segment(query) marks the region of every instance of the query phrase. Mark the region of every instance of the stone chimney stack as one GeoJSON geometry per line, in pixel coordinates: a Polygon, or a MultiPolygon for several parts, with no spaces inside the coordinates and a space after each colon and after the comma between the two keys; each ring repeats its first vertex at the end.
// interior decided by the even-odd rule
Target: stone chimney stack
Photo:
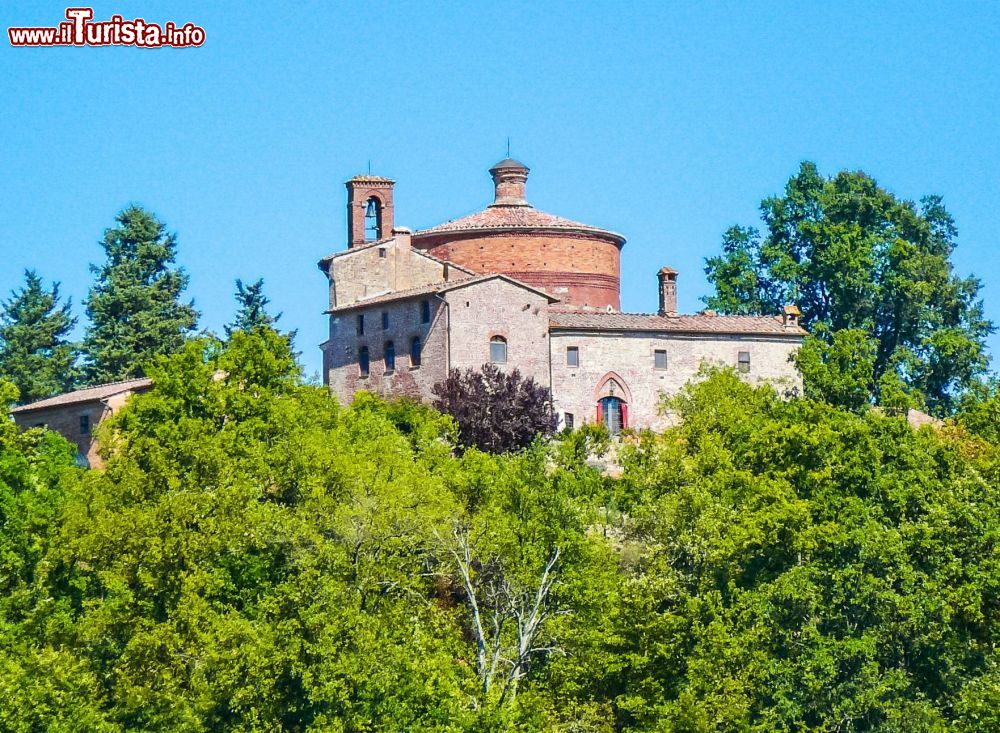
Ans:
{"type": "Polygon", "coordinates": [[[783,306],[782,321],[785,328],[798,328],[801,316],[801,312],[799,308],[793,304],[783,306]]]}
{"type": "Polygon", "coordinates": [[[348,249],[389,237],[393,229],[393,191],[394,181],[390,179],[371,175],[358,175],[346,182],[348,193],[347,213],[348,231],[348,249]]]}
{"type": "Polygon", "coordinates": [[[526,180],[530,169],[516,160],[508,158],[494,165],[489,171],[493,179],[495,187],[495,200],[492,206],[529,206],[525,196],[526,180]]]}
{"type": "Polygon", "coordinates": [[[659,295],[659,315],[663,316],[670,315],[675,315],[677,311],[677,271],[668,267],[663,267],[658,271],[659,295]]]}

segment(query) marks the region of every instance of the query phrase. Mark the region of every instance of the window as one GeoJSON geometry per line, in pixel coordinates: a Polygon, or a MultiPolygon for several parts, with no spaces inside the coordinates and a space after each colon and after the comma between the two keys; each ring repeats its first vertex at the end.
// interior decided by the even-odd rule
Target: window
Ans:
{"type": "Polygon", "coordinates": [[[412,337],[410,348],[410,368],[416,368],[420,367],[421,361],[421,349],[422,347],[420,337],[412,337]]]}
{"type": "Polygon", "coordinates": [[[575,421],[574,414],[568,412],[564,414],[564,422],[566,430],[573,430],[575,421]]]}
{"type": "Polygon", "coordinates": [[[421,323],[429,323],[431,314],[430,301],[425,300],[420,303],[421,313],[421,323]]]}
{"type": "Polygon", "coordinates": [[[750,373],[750,351],[740,351],[738,355],[738,371],[741,373],[750,373]]]}
{"type": "Polygon", "coordinates": [[[385,343],[384,356],[385,373],[390,374],[394,372],[395,364],[395,351],[394,344],[391,340],[385,343]]]}
{"type": "Polygon", "coordinates": [[[385,247],[380,247],[379,250],[379,257],[383,259],[387,257],[387,251],[385,247]]]}
{"type": "Polygon", "coordinates": [[[357,319],[357,324],[356,331],[358,336],[364,335],[365,331],[364,314],[358,314],[357,319]]]}
{"type": "Polygon", "coordinates": [[[387,311],[381,313],[382,329],[385,330],[389,330],[389,314],[387,311]]]}
{"type": "Polygon", "coordinates": [[[359,367],[359,376],[366,379],[369,375],[370,365],[369,347],[362,347],[359,351],[358,361],[359,367]]]}
{"type": "Polygon", "coordinates": [[[381,230],[381,219],[382,215],[380,201],[376,198],[371,196],[366,203],[365,220],[365,241],[375,241],[379,239],[381,230]]]}
{"type": "Polygon", "coordinates": [[[80,416],[79,420],[80,432],[81,435],[86,435],[90,434],[90,418],[88,414],[85,414],[80,416]]]}
{"type": "Polygon", "coordinates": [[[667,354],[666,350],[654,350],[654,368],[657,370],[667,370],[667,354]]]}
{"type": "Polygon", "coordinates": [[[579,367],[579,348],[575,346],[569,346],[566,350],[566,365],[572,367],[579,367]]]}
{"type": "Polygon", "coordinates": [[[490,359],[491,363],[498,364],[506,363],[507,359],[507,340],[500,336],[493,336],[490,342],[490,359]]]}

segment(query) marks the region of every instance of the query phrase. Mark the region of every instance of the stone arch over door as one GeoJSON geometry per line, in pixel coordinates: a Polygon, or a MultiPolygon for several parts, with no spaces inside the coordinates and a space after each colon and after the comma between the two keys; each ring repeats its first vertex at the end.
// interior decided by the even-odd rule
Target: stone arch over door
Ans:
{"type": "Polygon", "coordinates": [[[627,403],[632,404],[632,396],[629,387],[623,378],[617,372],[611,371],[602,376],[598,381],[594,393],[594,401],[609,396],[612,386],[612,382],[614,382],[614,394],[622,399],[627,403]]]}

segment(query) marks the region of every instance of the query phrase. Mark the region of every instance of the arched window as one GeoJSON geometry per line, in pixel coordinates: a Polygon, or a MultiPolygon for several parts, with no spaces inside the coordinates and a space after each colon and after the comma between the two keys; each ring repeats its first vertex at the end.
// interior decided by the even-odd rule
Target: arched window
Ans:
{"type": "Polygon", "coordinates": [[[422,346],[420,336],[416,336],[411,340],[410,351],[410,364],[411,368],[419,367],[421,363],[421,354],[422,346]]]}
{"type": "Polygon", "coordinates": [[[359,375],[364,378],[369,376],[370,362],[369,350],[367,346],[359,348],[358,362],[359,366],[359,375]]]}
{"type": "Polygon", "coordinates": [[[395,362],[395,350],[393,341],[389,341],[385,343],[384,356],[385,373],[390,373],[394,372],[395,362]]]}
{"type": "Polygon", "coordinates": [[[374,241],[380,239],[381,227],[382,208],[380,201],[374,197],[370,197],[366,203],[365,220],[365,241],[374,241]]]}
{"type": "Polygon", "coordinates": [[[493,336],[490,342],[490,362],[496,364],[502,364],[507,362],[507,340],[501,336],[493,336]]]}
{"type": "Polygon", "coordinates": [[[421,315],[421,323],[429,323],[431,314],[430,306],[430,302],[426,300],[422,301],[420,305],[421,315]]]}

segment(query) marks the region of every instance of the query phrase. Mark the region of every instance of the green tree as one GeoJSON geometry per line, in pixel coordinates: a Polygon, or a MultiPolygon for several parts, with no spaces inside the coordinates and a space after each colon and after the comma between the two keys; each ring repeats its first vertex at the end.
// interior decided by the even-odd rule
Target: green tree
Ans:
{"type": "MultiPolygon", "coordinates": [[[[754,228],[733,227],[724,235],[722,255],[708,258],[706,272],[716,291],[704,300],[709,306],[726,313],[779,313],[783,304],[794,303],[800,307],[806,328],[825,327],[816,350],[842,348],[833,339],[838,330],[853,329],[870,333],[875,349],[870,399],[879,400],[884,374],[895,373],[894,384],[923,399],[937,414],[953,411],[958,397],[988,366],[983,342],[994,326],[984,318],[977,279],[956,277],[951,260],[958,232],[940,197],[927,196],[918,204],[898,199],[862,172],[842,172],[829,179],[822,177],[813,163],[804,163],[787,184],[784,195],[765,199],[759,207],[766,230],[763,236],[754,228]]],[[[833,374],[821,381],[838,381],[833,374]]]]}
{"type": "Polygon", "coordinates": [[[856,415],[809,399],[785,400],[768,387],[750,387],[728,370],[712,373],[671,403],[684,419],[679,427],[640,442],[624,456],[628,520],[625,535],[640,548],[627,581],[617,645],[622,663],[603,684],[618,694],[619,724],[626,728],[669,730],[824,731],[913,731],[980,730],[979,721],[994,720],[989,700],[996,701],[995,652],[1000,564],[993,549],[1000,538],[1000,496],[996,488],[996,448],[968,442],[958,433],[910,429],[905,420],[868,410],[856,415]]]}
{"type": "Polygon", "coordinates": [[[806,339],[795,357],[796,365],[802,375],[806,396],[822,400],[853,410],[858,410],[868,406],[876,387],[874,374],[877,345],[868,332],[860,329],[844,329],[831,333],[824,324],[816,324],[812,337],[806,339]]]}
{"type": "Polygon", "coordinates": [[[53,283],[51,289],[44,289],[41,278],[33,271],[28,269],[25,273],[25,284],[0,306],[0,375],[14,383],[19,392],[17,401],[25,404],[72,389],[75,373],[75,346],[66,339],[77,322],[72,315],[70,300],[60,304],[59,283],[53,283]]]}
{"type": "Polygon", "coordinates": [[[173,267],[176,255],[176,239],[152,213],[134,204],[123,210],[116,218],[117,226],[107,229],[101,244],[108,259],[100,267],[90,266],[97,279],[86,300],[87,315],[90,321],[82,347],[85,360],[84,369],[88,383],[100,383],[145,375],[145,367],[158,355],[173,353],[181,349],[187,336],[195,327],[198,315],[192,303],[181,303],[180,298],[189,278],[182,268],[173,267]]]}

